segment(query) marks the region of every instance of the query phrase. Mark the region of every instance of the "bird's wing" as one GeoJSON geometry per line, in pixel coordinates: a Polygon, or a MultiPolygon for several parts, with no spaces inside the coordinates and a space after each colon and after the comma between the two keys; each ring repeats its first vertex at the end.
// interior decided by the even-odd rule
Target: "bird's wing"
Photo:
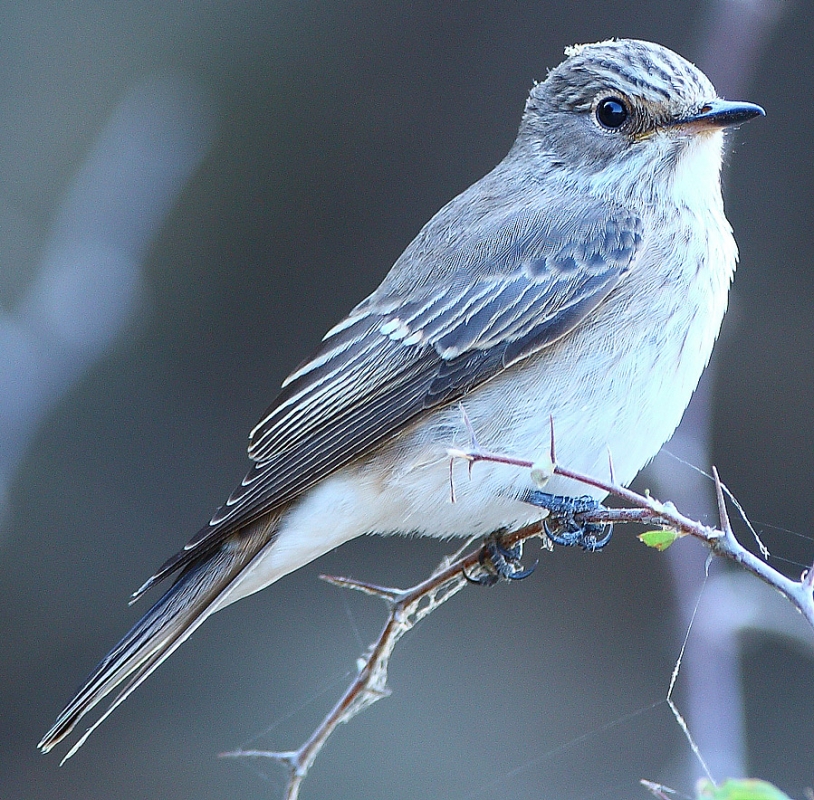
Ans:
{"type": "Polygon", "coordinates": [[[287,378],[280,395],[251,433],[249,455],[255,463],[243,481],[205,527],[138,591],[136,597],[157,581],[214,548],[231,533],[301,494],[322,479],[400,432],[425,411],[456,400],[516,362],[550,344],[577,326],[615,287],[631,267],[642,242],[641,222],[633,215],[598,206],[572,216],[568,231],[548,219],[517,215],[500,221],[494,230],[480,231],[479,241],[444,254],[449,260],[442,285],[426,284],[406,297],[375,293],[326,335],[322,348],[287,378]]]}

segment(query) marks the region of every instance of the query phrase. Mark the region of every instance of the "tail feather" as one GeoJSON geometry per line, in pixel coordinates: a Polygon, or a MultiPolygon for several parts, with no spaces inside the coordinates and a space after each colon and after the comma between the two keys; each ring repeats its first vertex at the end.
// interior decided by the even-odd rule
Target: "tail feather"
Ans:
{"type": "Polygon", "coordinates": [[[45,753],[69,735],[80,719],[118,686],[124,684],[110,705],[72,747],[60,763],[73,756],[95,729],[167,658],[213,613],[243,569],[271,539],[273,520],[266,519],[253,524],[228,539],[219,550],[189,565],[165,593],[98,665],[37,746],[45,753]]]}

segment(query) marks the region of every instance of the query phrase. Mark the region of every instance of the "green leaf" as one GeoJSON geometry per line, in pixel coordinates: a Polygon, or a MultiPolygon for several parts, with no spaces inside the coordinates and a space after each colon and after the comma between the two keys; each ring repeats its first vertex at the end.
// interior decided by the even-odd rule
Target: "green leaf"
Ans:
{"type": "Polygon", "coordinates": [[[638,537],[644,544],[660,551],[664,551],[674,543],[677,539],[682,538],[685,534],[670,530],[653,530],[640,534],[638,537]]]}
{"type": "Polygon", "coordinates": [[[696,788],[698,800],[791,800],[788,796],[769,782],[757,779],[728,779],[717,786],[708,780],[700,780],[696,788]]]}

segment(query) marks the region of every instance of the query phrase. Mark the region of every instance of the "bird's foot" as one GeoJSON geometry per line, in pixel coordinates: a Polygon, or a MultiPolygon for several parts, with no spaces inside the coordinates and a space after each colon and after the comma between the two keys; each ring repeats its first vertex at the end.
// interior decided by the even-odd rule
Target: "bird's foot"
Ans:
{"type": "Polygon", "coordinates": [[[527,493],[522,499],[526,502],[549,511],[549,515],[543,522],[545,533],[552,543],[564,546],[578,546],[589,552],[598,551],[604,548],[611,539],[613,528],[611,523],[606,524],[587,522],[579,518],[586,513],[604,509],[603,505],[590,496],[571,497],[555,495],[535,490],[527,493]]]}
{"type": "Polygon", "coordinates": [[[464,576],[469,582],[484,586],[493,586],[501,579],[510,580],[521,580],[533,573],[539,561],[535,561],[531,567],[525,568],[522,563],[522,543],[518,543],[509,547],[504,546],[502,542],[503,533],[499,531],[489,535],[484,542],[478,558],[482,573],[474,578],[464,571],[464,576]]]}

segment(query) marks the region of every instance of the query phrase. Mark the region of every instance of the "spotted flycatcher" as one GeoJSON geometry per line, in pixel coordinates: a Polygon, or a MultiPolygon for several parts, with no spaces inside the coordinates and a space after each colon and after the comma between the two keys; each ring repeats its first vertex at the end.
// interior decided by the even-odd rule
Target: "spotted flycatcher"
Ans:
{"type": "MultiPolygon", "coordinates": [[[[466,446],[473,428],[483,448],[524,458],[548,452],[550,419],[555,420],[559,460],[584,474],[604,474],[612,450],[617,481],[628,484],[675,430],[708,360],[725,311],[738,253],[723,209],[720,182],[724,129],[764,113],[757,105],[722,100],[699,69],[664,47],[643,41],[617,40],[569,48],[566,59],[531,90],[513,148],[491,172],[442,208],[419,232],[377,289],[328,332],[316,354],[287,377],[280,394],[250,434],[251,470],[210,522],[137,591],[136,597],[173,574],[176,581],[100,663],[39,744],[46,752],[68,735],[81,717],[118,686],[116,700],[69,752],[69,757],[104,718],[215,611],[272,583],[346,541],[366,533],[472,537],[539,521],[542,511],[528,502],[535,488],[528,470],[500,463],[480,463],[469,480],[458,480],[453,503],[449,487],[449,448],[466,446]]],[[[584,494],[584,487],[554,476],[546,488],[561,496],[584,494]]]]}

